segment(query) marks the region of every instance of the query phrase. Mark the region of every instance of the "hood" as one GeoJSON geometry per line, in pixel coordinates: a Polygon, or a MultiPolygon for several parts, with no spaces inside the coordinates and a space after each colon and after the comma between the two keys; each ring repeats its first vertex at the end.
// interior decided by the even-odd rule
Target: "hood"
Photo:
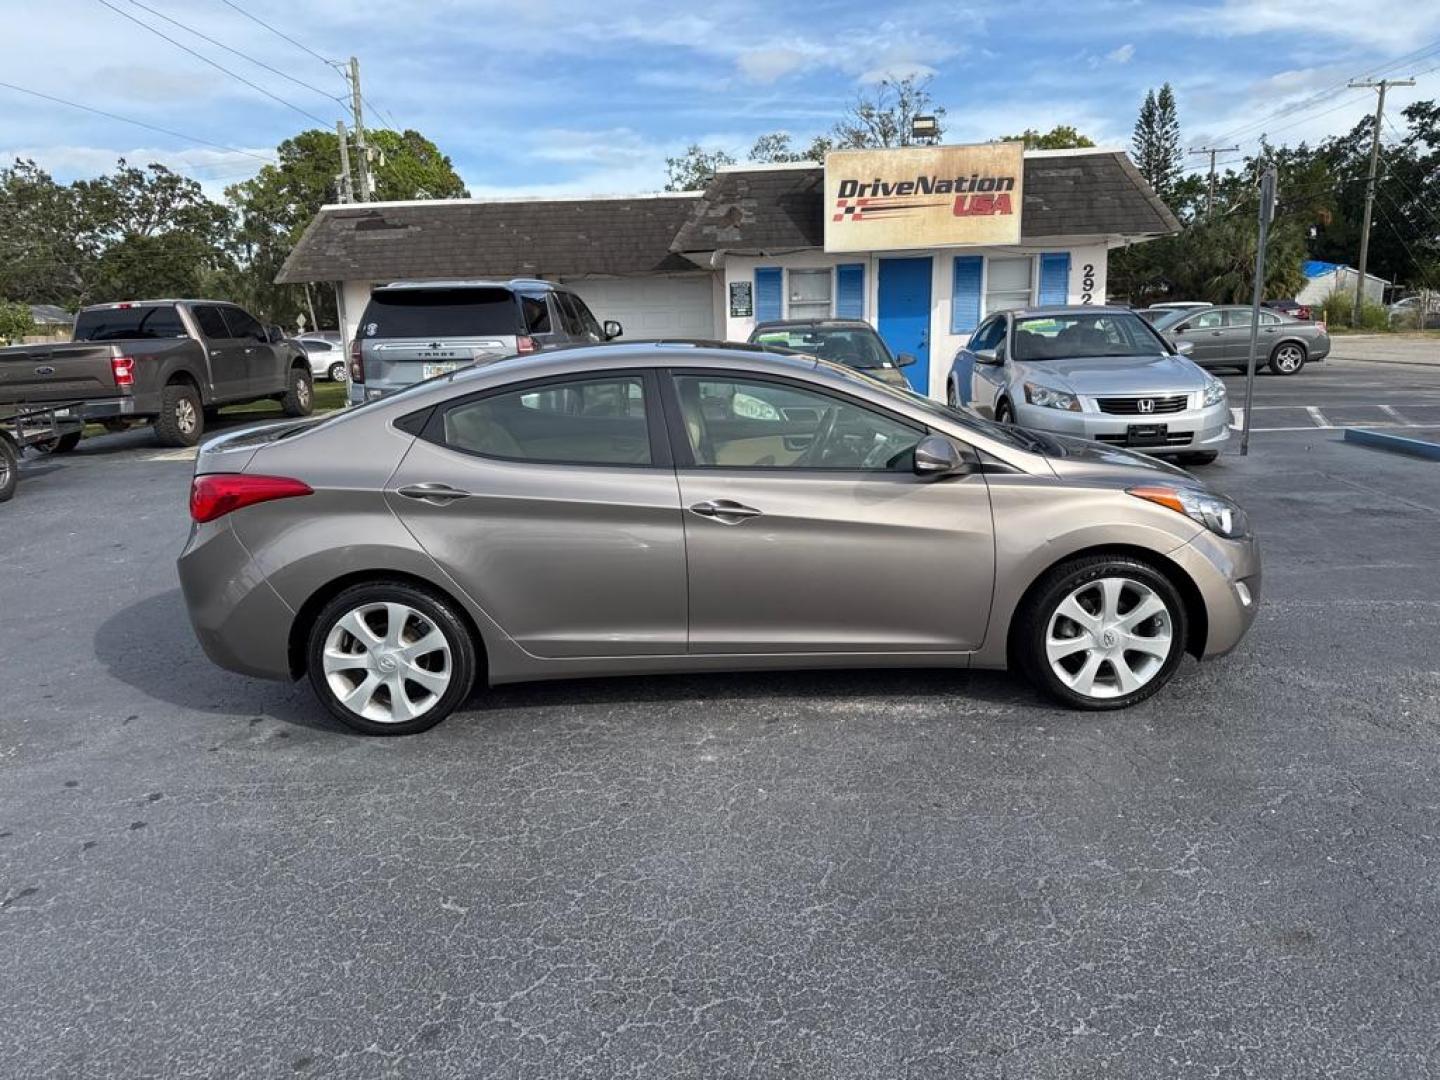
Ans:
{"type": "Polygon", "coordinates": [[[1157,355],[1149,357],[1120,356],[1060,358],[1037,361],[1018,361],[1015,366],[1026,377],[1047,385],[1064,384],[1058,387],[1088,396],[1131,394],[1157,394],[1163,392],[1188,392],[1203,389],[1210,379],[1196,364],[1181,355],[1157,355]]]}
{"type": "Polygon", "coordinates": [[[878,380],[887,384],[905,388],[909,388],[909,382],[900,368],[891,366],[886,367],[857,369],[878,380]]]}
{"type": "Polygon", "coordinates": [[[1189,486],[1204,486],[1185,470],[1149,455],[1118,447],[1113,447],[1088,439],[1046,434],[1045,457],[1060,478],[1111,479],[1119,484],[1187,481],[1189,486]]]}

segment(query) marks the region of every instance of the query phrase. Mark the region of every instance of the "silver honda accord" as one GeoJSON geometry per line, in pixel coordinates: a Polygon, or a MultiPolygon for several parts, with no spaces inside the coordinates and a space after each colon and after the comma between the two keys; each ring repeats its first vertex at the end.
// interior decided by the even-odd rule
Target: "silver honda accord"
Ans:
{"type": "Polygon", "coordinates": [[[1228,440],[1230,417],[1225,385],[1186,357],[1190,344],[1173,345],[1129,308],[1084,306],[1056,306],[997,313],[984,322],[957,355],[947,381],[947,398],[952,405],[965,405],[1000,422],[1137,449],[1153,455],[1178,455],[1195,464],[1213,461],[1228,440]]]}
{"type": "Polygon", "coordinates": [[[1018,667],[1066,707],[1125,707],[1156,692],[1187,653],[1211,658],[1235,647],[1254,618],[1261,580],[1259,551],[1243,511],[1187,474],[1143,455],[978,420],[829,361],[713,343],[606,344],[541,353],[444,375],[350,411],[306,423],[281,423],[219,436],[199,452],[191,494],[192,531],[178,567],[192,622],[206,652],[224,668],[273,679],[307,678],[322,704],[347,725],[370,734],[405,734],[429,728],[467,700],[475,683],[682,671],[841,667],[1018,667]]]}

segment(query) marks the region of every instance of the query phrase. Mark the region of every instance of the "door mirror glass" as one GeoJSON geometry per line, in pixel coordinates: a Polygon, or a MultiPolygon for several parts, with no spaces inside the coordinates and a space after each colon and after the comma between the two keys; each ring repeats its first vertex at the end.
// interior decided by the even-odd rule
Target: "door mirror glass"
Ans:
{"type": "Polygon", "coordinates": [[[967,470],[966,462],[955,444],[948,439],[938,435],[928,435],[920,440],[914,451],[913,469],[916,475],[936,477],[960,473],[967,470]]]}
{"type": "Polygon", "coordinates": [[[1187,356],[1194,352],[1194,343],[1187,340],[1183,340],[1175,343],[1175,351],[1177,354],[1187,356]]]}
{"type": "Polygon", "coordinates": [[[912,353],[900,353],[896,359],[897,366],[902,367],[912,366],[917,362],[917,358],[912,353]]]}
{"type": "Polygon", "coordinates": [[[284,332],[278,325],[271,325],[267,327],[267,333],[268,341],[272,344],[280,344],[284,339],[284,332]]]}
{"type": "Polygon", "coordinates": [[[603,324],[603,335],[605,340],[612,340],[620,337],[623,333],[623,328],[620,322],[613,320],[605,320],[603,324]]]}
{"type": "Polygon", "coordinates": [[[1000,363],[998,352],[996,348],[983,348],[976,351],[975,358],[977,363],[991,365],[995,365],[1000,363]]]}

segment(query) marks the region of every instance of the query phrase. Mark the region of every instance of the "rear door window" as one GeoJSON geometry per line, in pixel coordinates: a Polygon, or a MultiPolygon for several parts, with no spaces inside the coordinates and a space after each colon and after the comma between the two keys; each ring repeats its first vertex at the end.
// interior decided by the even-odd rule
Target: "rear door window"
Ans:
{"type": "Polygon", "coordinates": [[[110,308],[81,312],[77,318],[73,338],[77,342],[97,342],[126,339],[154,339],[186,337],[188,333],[176,309],[170,305],[147,305],[122,308],[110,308]]]}
{"type": "Polygon", "coordinates": [[[445,289],[408,289],[380,290],[373,293],[362,319],[360,334],[363,339],[416,338],[447,338],[513,336],[519,333],[519,313],[513,292],[502,288],[449,288],[445,289]]]}
{"type": "Polygon", "coordinates": [[[198,324],[203,335],[209,340],[225,340],[231,337],[231,332],[219,308],[213,305],[197,305],[192,308],[192,312],[198,324]]]}
{"type": "Polygon", "coordinates": [[[264,343],[269,342],[264,328],[260,322],[243,310],[235,307],[220,308],[230,329],[231,338],[264,343]]]}

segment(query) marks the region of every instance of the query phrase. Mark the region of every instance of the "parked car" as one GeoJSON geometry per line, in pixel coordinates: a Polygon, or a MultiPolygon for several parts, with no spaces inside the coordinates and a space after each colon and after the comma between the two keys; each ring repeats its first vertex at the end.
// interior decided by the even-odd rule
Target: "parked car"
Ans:
{"type": "MultiPolygon", "coordinates": [[[[72,343],[16,346],[0,350],[0,401],[23,401],[31,404],[74,403],[66,415],[116,426],[133,419],[151,419],[161,445],[188,446],[199,442],[208,415],[221,406],[270,399],[281,401],[287,416],[307,416],[313,408],[312,374],[304,351],[286,340],[278,326],[266,327],[236,304],[206,300],[148,300],[95,305],[78,312],[72,343]]],[[[63,437],[53,449],[66,451],[78,443],[80,432],[63,437]]]]}
{"type": "Polygon", "coordinates": [[[306,677],[325,708],[353,729],[379,735],[428,729],[468,699],[472,686],[538,679],[705,670],[883,667],[1021,668],[1061,703],[1086,710],[1125,707],[1157,691],[1186,653],[1213,658],[1235,647],[1252,621],[1261,590],[1260,554],[1242,510],[1183,472],[1147,456],[982,421],[828,361],[745,349],[655,342],[541,353],[456,372],[320,421],[257,428],[212,439],[197,456],[191,496],[192,532],[177,565],[192,623],[207,654],[224,668],[284,681],[306,677]]]}
{"type": "Polygon", "coordinates": [[[1304,304],[1292,299],[1262,301],[1262,307],[1286,316],[1301,320],[1308,320],[1312,318],[1312,310],[1310,305],[1304,304]]]}
{"type": "Polygon", "coordinates": [[[1210,306],[1206,303],[1194,302],[1179,302],[1169,305],[1156,305],[1142,309],[1138,309],[1137,313],[1148,322],[1153,324],[1163,319],[1174,317],[1178,314],[1186,314],[1210,306]]]}
{"type": "Polygon", "coordinates": [[[306,354],[309,359],[313,377],[322,377],[334,382],[340,382],[346,379],[348,367],[342,336],[335,332],[320,332],[300,335],[292,339],[306,354]]]}
{"type": "Polygon", "coordinates": [[[486,364],[510,355],[530,353],[552,346],[604,342],[622,335],[619,322],[598,323],[582,299],[566,287],[542,280],[515,279],[508,281],[397,282],[374,289],[360,321],[359,332],[350,350],[351,400],[356,403],[378,398],[414,383],[473,364],[486,364]]]}
{"type": "Polygon", "coordinates": [[[912,354],[893,355],[871,324],[860,320],[821,319],[817,320],[776,320],[758,324],[748,339],[750,343],[782,348],[815,356],[861,370],[880,380],[903,387],[909,385],[901,369],[917,362],[912,354]]]}
{"type": "Polygon", "coordinates": [[[947,400],[956,407],[967,406],[982,416],[1029,429],[1093,439],[1109,445],[1137,448],[1154,455],[1184,455],[1192,464],[1213,461],[1228,440],[1230,415],[1223,383],[1202,371],[1130,309],[1117,307],[1058,306],[1023,309],[995,314],[984,321],[957,356],[947,379],[947,400]]]}
{"type": "Polygon", "coordinates": [[[1440,329],[1440,294],[1411,296],[1401,299],[1389,305],[1389,321],[1393,327],[1405,329],[1440,329]]]}
{"type": "MultiPolygon", "coordinates": [[[[1182,313],[1156,322],[1155,327],[1170,343],[1190,345],[1189,357],[1197,364],[1208,369],[1225,368],[1247,369],[1253,313],[1251,306],[1215,306],[1198,312],[1182,313]]],[[[1293,375],[1301,371],[1307,362],[1323,360],[1330,353],[1331,341],[1325,321],[1303,321],[1262,309],[1257,340],[1257,365],[1266,364],[1275,375],[1293,375]]]]}

